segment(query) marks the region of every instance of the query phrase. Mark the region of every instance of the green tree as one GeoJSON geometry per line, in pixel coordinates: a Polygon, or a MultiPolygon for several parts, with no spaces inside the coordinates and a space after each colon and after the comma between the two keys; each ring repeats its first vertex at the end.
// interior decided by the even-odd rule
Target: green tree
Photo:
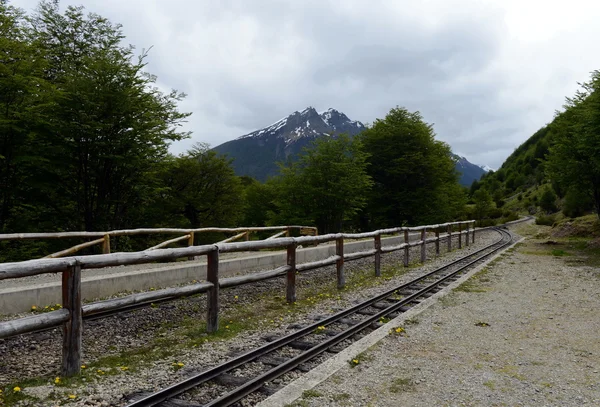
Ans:
{"type": "Polygon", "coordinates": [[[582,84],[582,89],[577,92],[574,97],[566,99],[565,111],[557,115],[552,125],[553,135],[553,144],[550,148],[547,169],[552,179],[557,181],[564,186],[576,187],[590,195],[593,200],[596,211],[600,218],[600,71],[593,71],[590,81],[582,84]]]}
{"type": "Polygon", "coordinates": [[[274,205],[275,195],[274,189],[268,184],[263,184],[253,179],[248,177],[251,181],[246,184],[244,188],[244,205],[242,226],[255,226],[257,227],[266,226],[269,219],[276,210],[274,205]]]}
{"type": "Polygon", "coordinates": [[[490,211],[492,207],[492,198],[487,190],[483,189],[480,189],[474,193],[473,199],[475,203],[475,214],[480,224],[481,224],[482,220],[487,216],[490,211]]]}
{"type": "Polygon", "coordinates": [[[45,72],[45,78],[57,88],[54,102],[45,112],[51,119],[40,129],[37,148],[45,160],[38,173],[43,182],[38,187],[38,193],[45,198],[46,213],[50,213],[66,229],[80,229],[93,230],[118,228],[130,224],[134,212],[139,210],[149,192],[146,180],[160,162],[166,158],[168,143],[189,136],[179,128],[189,114],[177,112],[177,104],[185,95],[174,91],[165,95],[153,85],[157,78],[145,72],[145,52],[136,57],[132,46],[122,46],[123,35],[121,27],[98,15],[92,13],[85,15],[83,7],[69,7],[61,14],[58,1],[42,1],[32,20],[32,40],[40,43],[49,67],[45,72]]]}
{"type": "Polygon", "coordinates": [[[390,111],[384,120],[378,120],[361,135],[366,152],[370,154],[368,171],[374,182],[371,199],[365,213],[371,228],[375,228],[449,220],[457,216],[464,203],[464,193],[459,184],[454,162],[448,145],[435,139],[435,134],[431,125],[426,123],[419,112],[412,113],[403,108],[395,108],[390,111]]]}
{"type": "Polygon", "coordinates": [[[37,181],[35,170],[43,159],[37,152],[38,141],[36,137],[36,130],[50,118],[42,113],[42,109],[52,102],[53,86],[42,78],[48,66],[39,43],[30,40],[26,17],[22,11],[8,5],[4,2],[0,2],[0,232],[21,231],[33,225],[40,226],[37,222],[29,222],[33,194],[32,187],[37,181]]]}
{"type": "Polygon", "coordinates": [[[541,196],[539,204],[542,209],[548,213],[556,212],[557,209],[556,204],[557,197],[551,187],[547,187],[541,196]]]}
{"type": "Polygon", "coordinates": [[[311,148],[305,149],[296,162],[281,168],[281,174],[269,183],[276,192],[275,204],[278,210],[271,217],[271,223],[294,223],[315,224],[321,233],[337,232],[342,230],[344,221],[352,219],[367,203],[367,195],[373,183],[367,173],[367,155],[363,150],[360,140],[344,135],[337,136],[317,139],[311,148]]]}
{"type": "Polygon", "coordinates": [[[197,144],[185,154],[171,159],[162,175],[160,185],[160,196],[161,218],[163,225],[167,219],[171,225],[194,228],[215,226],[224,227],[236,226],[241,218],[243,205],[243,191],[239,177],[235,176],[230,160],[209,150],[207,145],[197,144]]]}

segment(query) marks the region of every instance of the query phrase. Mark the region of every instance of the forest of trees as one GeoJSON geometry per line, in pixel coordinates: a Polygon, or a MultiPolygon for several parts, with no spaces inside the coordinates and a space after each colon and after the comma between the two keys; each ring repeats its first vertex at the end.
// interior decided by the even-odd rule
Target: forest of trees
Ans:
{"type": "Polygon", "coordinates": [[[481,201],[481,193],[476,195],[477,190],[485,190],[497,208],[502,208],[505,203],[512,202],[511,210],[533,214],[549,214],[560,210],[566,217],[577,217],[593,211],[600,216],[600,71],[593,71],[590,80],[581,84],[581,89],[572,97],[567,97],[563,110],[556,112],[554,119],[538,131],[509,156],[498,171],[488,174],[471,186],[470,195],[473,201],[481,201]]]}

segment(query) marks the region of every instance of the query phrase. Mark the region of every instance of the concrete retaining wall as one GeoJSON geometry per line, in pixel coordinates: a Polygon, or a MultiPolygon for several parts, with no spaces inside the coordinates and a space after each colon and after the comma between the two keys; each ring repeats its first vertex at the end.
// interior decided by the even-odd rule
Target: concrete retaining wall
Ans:
{"type": "MultiPolygon", "coordinates": [[[[101,270],[94,270],[94,275],[87,276],[85,272],[82,278],[82,294],[84,300],[92,300],[116,294],[122,292],[172,286],[197,280],[206,280],[206,262],[191,261],[158,267],[144,269],[139,266],[129,267],[122,267],[123,272],[103,274],[101,270]]],[[[6,314],[22,312],[30,310],[32,305],[42,306],[61,303],[61,282],[51,282],[49,283],[29,283],[22,286],[0,290],[0,314],[6,314]]],[[[262,270],[269,270],[285,264],[287,256],[285,252],[264,253],[220,261],[219,266],[219,274],[221,278],[262,270]]],[[[315,261],[335,255],[335,244],[328,244],[315,247],[298,249],[296,260],[297,264],[315,261]]],[[[344,243],[344,253],[350,253],[371,249],[374,247],[373,239],[344,243]]],[[[382,238],[382,246],[397,245],[404,241],[403,237],[382,238]]],[[[419,235],[413,234],[410,240],[417,240],[419,235]]]]}

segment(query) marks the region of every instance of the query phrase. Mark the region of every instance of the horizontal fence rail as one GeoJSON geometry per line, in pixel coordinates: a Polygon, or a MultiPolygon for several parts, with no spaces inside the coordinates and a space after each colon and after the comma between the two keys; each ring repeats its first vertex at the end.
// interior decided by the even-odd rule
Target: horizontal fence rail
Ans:
{"type": "Polygon", "coordinates": [[[80,250],[97,245],[102,245],[102,254],[111,254],[110,238],[122,236],[165,234],[182,234],[184,235],[164,241],[145,250],[156,250],[181,241],[187,241],[188,246],[193,246],[195,236],[204,233],[223,233],[236,235],[227,238],[218,243],[227,243],[243,238],[249,241],[251,233],[264,232],[278,232],[267,239],[274,239],[283,235],[289,236],[291,231],[297,230],[300,235],[318,236],[318,228],[310,226],[293,226],[246,227],[232,228],[219,228],[215,227],[190,229],[170,228],[147,228],[91,232],[82,231],[47,233],[22,233],[0,234],[0,241],[18,240],[85,238],[100,238],[92,241],[85,242],[46,256],[43,258],[57,258],[72,255],[80,250]]]}
{"type": "MultiPolygon", "coordinates": [[[[465,221],[415,227],[399,227],[364,233],[343,233],[323,235],[306,236],[296,237],[279,237],[283,232],[262,241],[224,242],[207,245],[168,249],[153,247],[141,252],[118,253],[60,258],[48,258],[0,264],[0,280],[50,273],[62,272],[63,309],[18,319],[0,322],[0,339],[52,327],[63,326],[63,352],[62,373],[68,376],[80,373],[82,349],[82,317],[108,311],[117,311],[124,307],[203,293],[207,293],[207,332],[215,332],[219,326],[219,290],[283,276],[286,278],[286,298],[288,302],[296,302],[296,274],[330,265],[336,265],[337,288],[345,287],[344,262],[374,256],[375,275],[380,276],[380,264],[381,254],[404,249],[404,266],[409,265],[409,247],[421,246],[419,262],[426,262],[426,244],[435,243],[436,254],[439,254],[440,241],[447,238],[448,250],[452,250],[452,237],[458,237],[458,248],[462,247],[464,237],[465,246],[475,241],[474,221],[465,221]],[[123,297],[81,305],[81,270],[106,267],[147,263],[207,255],[207,274],[206,281],[190,285],[128,295],[123,297]],[[219,254],[224,253],[276,248],[287,249],[286,264],[271,270],[240,276],[219,279],[219,254]],[[298,246],[335,242],[336,254],[321,260],[296,264],[296,253],[298,246]],[[373,249],[344,254],[344,240],[373,239],[373,249]],[[404,243],[383,247],[380,238],[385,235],[404,236],[404,243]],[[420,232],[418,241],[409,242],[409,232],[420,232]],[[428,237],[428,231],[436,235],[428,237]],[[444,235],[440,236],[440,231],[445,231],[444,235]]],[[[180,229],[161,229],[176,233],[186,233],[192,236],[193,231],[180,229]]],[[[126,232],[141,233],[151,229],[138,229],[126,232]]],[[[235,233],[241,229],[226,229],[235,233]]],[[[269,228],[253,228],[257,229],[282,230],[269,228]]],[[[39,236],[44,234],[21,234],[39,236]]]]}

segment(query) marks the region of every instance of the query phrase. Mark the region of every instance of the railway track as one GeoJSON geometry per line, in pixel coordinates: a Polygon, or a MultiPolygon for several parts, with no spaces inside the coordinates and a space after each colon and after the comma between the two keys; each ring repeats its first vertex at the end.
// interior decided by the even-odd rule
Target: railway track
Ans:
{"type": "Polygon", "coordinates": [[[325,353],[336,353],[381,326],[383,320],[394,318],[442,289],[457,279],[468,270],[484,261],[492,255],[512,243],[512,235],[504,229],[494,228],[501,237],[496,242],[409,282],[405,283],[363,302],[306,326],[299,327],[294,331],[282,337],[268,338],[269,342],[258,348],[246,352],[221,364],[201,372],[154,393],[132,396],[127,407],[174,406],[189,406],[206,407],[239,405],[239,402],[253,393],[258,392],[269,395],[279,390],[273,381],[296,369],[307,371],[312,360],[322,359],[325,353]]]}

